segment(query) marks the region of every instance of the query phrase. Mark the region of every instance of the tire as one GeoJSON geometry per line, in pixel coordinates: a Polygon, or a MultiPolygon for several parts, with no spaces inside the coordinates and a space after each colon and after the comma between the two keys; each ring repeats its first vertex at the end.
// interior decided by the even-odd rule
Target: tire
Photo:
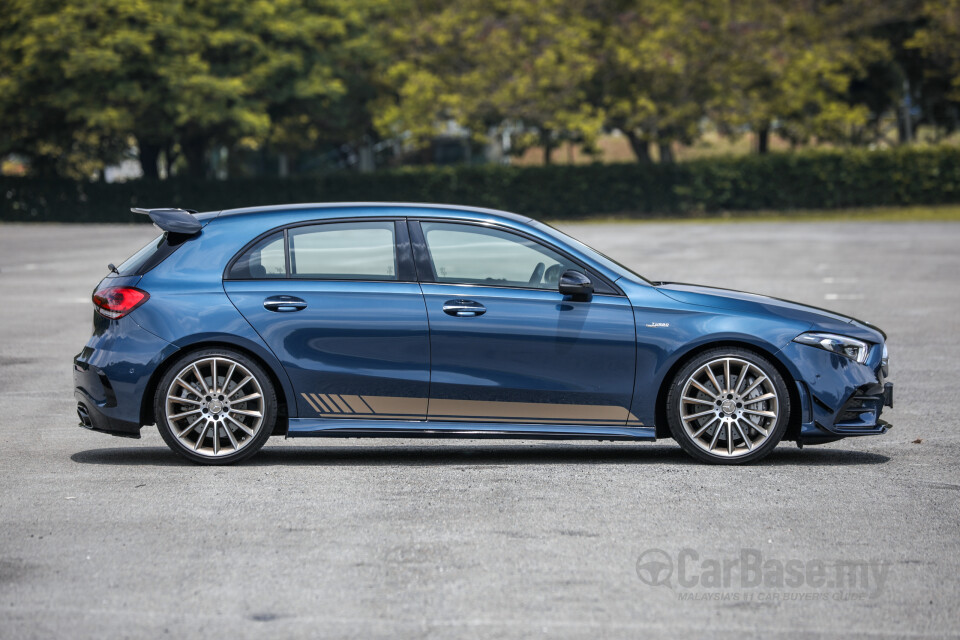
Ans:
{"type": "Polygon", "coordinates": [[[708,350],[698,355],[682,366],[672,381],[666,400],[666,414],[672,436],[689,455],[703,462],[718,464],[739,464],[758,460],[769,454],[783,437],[790,419],[790,399],[786,383],[774,365],[766,358],[750,350],[736,347],[722,347],[708,350]]]}
{"type": "Polygon", "coordinates": [[[239,462],[255,454],[272,434],[277,414],[276,393],[269,377],[261,366],[243,353],[226,348],[208,348],[189,353],[174,361],[159,382],[154,400],[154,409],[159,432],[171,450],[193,462],[212,465],[224,465],[239,462]]]}

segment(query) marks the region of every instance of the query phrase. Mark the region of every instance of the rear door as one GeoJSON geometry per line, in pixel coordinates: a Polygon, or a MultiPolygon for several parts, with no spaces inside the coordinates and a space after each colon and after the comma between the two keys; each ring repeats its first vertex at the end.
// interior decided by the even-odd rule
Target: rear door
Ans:
{"type": "Polygon", "coordinates": [[[416,281],[405,221],[393,219],[357,219],[314,222],[276,230],[253,244],[231,264],[223,285],[232,302],[266,342],[285,367],[297,395],[297,416],[304,417],[422,420],[426,417],[429,379],[429,342],[427,318],[422,294],[416,281]]]}

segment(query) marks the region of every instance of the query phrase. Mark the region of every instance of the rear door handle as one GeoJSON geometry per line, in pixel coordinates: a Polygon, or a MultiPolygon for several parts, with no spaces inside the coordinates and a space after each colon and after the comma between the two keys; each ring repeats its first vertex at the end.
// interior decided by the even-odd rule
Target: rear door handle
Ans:
{"type": "Polygon", "coordinates": [[[475,301],[469,300],[458,299],[456,300],[449,300],[444,303],[443,310],[446,314],[457,317],[473,317],[483,315],[486,311],[485,307],[475,301]]]}
{"type": "Polygon", "coordinates": [[[263,303],[264,308],[270,311],[279,312],[292,312],[301,310],[307,307],[307,303],[302,299],[297,297],[286,295],[279,295],[266,298],[263,303]]]}

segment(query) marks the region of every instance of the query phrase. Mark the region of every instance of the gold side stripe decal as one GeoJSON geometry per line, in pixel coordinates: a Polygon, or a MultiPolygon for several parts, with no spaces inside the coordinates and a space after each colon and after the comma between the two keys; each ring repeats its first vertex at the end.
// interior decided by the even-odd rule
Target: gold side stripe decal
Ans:
{"type": "Polygon", "coordinates": [[[433,399],[430,404],[430,415],[455,416],[471,417],[476,416],[486,416],[492,418],[506,418],[522,420],[604,420],[610,422],[626,422],[629,413],[625,407],[606,405],[563,404],[440,399],[433,399]]]}
{"type": "Polygon", "coordinates": [[[335,394],[331,394],[331,397],[341,410],[345,412],[353,413],[352,409],[346,404],[340,396],[335,394]]]}
{"type": "Polygon", "coordinates": [[[332,412],[338,413],[342,413],[342,411],[336,403],[332,399],[329,394],[320,394],[323,400],[332,412]]]}
{"type": "MultiPolygon", "coordinates": [[[[429,404],[429,418],[456,421],[505,422],[547,422],[571,424],[578,423],[612,425],[643,426],[639,419],[624,407],[613,405],[595,405],[436,399],[429,404]]],[[[313,410],[322,415],[341,417],[352,416],[368,416],[380,418],[411,419],[424,419],[427,415],[427,398],[301,393],[303,397],[313,410]]]]}
{"type": "Polygon", "coordinates": [[[360,396],[342,395],[341,398],[347,403],[354,413],[363,414],[371,414],[372,410],[365,404],[360,396]]]}
{"type": "Polygon", "coordinates": [[[319,407],[321,407],[321,412],[330,412],[328,405],[316,394],[310,394],[319,407]]]}
{"type": "Polygon", "coordinates": [[[322,412],[314,403],[311,399],[309,395],[305,393],[301,393],[302,396],[313,409],[319,413],[323,413],[322,412]]]}

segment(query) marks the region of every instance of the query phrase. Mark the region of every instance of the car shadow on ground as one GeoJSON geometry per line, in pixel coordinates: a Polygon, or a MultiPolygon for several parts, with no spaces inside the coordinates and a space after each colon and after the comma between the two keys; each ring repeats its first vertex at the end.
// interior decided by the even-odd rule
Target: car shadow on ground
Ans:
{"type": "MultiPolygon", "coordinates": [[[[491,465],[586,464],[615,465],[631,464],[642,465],[700,465],[675,446],[644,445],[638,446],[572,445],[490,445],[461,447],[441,444],[432,446],[395,445],[391,446],[338,446],[266,447],[252,458],[239,464],[246,466],[316,465],[321,466],[400,466],[491,465]]],[[[779,448],[755,466],[784,466],[789,465],[820,466],[869,465],[887,463],[891,458],[879,454],[853,450],[779,448]]],[[[181,458],[165,447],[93,448],[69,456],[75,463],[118,466],[133,465],[185,466],[194,464],[181,458]]]]}

